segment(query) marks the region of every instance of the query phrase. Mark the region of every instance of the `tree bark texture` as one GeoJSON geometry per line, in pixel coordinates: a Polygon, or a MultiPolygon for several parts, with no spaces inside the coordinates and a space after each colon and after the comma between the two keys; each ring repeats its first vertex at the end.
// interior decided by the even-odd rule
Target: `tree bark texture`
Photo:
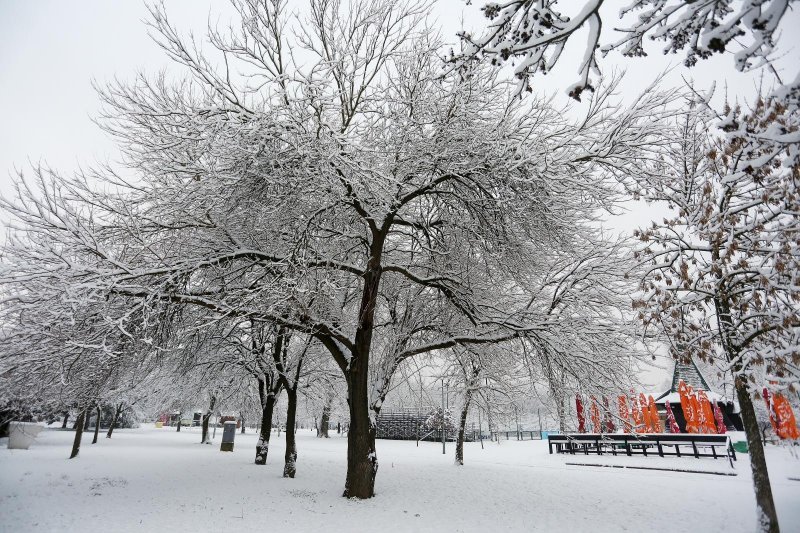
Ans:
{"type": "Polygon", "coordinates": [[[319,427],[319,431],[317,436],[321,438],[329,438],[330,415],[331,409],[331,401],[326,399],[326,403],[323,408],[319,427]]]}
{"type": "Polygon", "coordinates": [[[76,422],[75,435],[71,452],[70,459],[77,457],[79,453],[81,443],[82,435],[84,428],[84,422],[87,416],[87,409],[84,409],[79,412],[76,422]]]}
{"type": "Polygon", "coordinates": [[[347,473],[343,497],[363,499],[370,498],[374,495],[374,486],[378,465],[375,443],[376,428],[369,412],[369,390],[368,383],[369,359],[374,328],[374,316],[382,270],[380,263],[386,234],[381,231],[373,233],[370,256],[364,276],[364,284],[359,311],[359,321],[353,345],[352,356],[344,373],[348,386],[348,399],[350,419],[350,425],[348,433],[348,452],[347,473]]]}
{"type": "Polygon", "coordinates": [[[369,415],[367,378],[365,372],[358,372],[350,375],[352,384],[348,384],[348,398],[350,417],[350,425],[348,433],[347,472],[344,497],[362,499],[371,498],[374,494],[374,484],[378,468],[378,464],[375,446],[376,429],[369,415]]]}
{"type": "Polygon", "coordinates": [[[276,400],[276,396],[271,392],[266,395],[264,403],[263,402],[261,425],[259,437],[256,448],[255,464],[262,465],[266,464],[269,447],[269,443],[271,435],[273,412],[276,400]]]}
{"type": "Polygon", "coordinates": [[[64,412],[64,416],[61,429],[66,429],[67,427],[69,417],[69,413],[70,412],[66,411],[64,412]]]}
{"type": "Polygon", "coordinates": [[[209,443],[208,438],[209,421],[216,403],[216,396],[212,396],[210,401],[210,405],[208,411],[203,415],[202,422],[202,434],[201,443],[209,443]]]}
{"type": "MultiPolygon", "coordinates": [[[[779,533],[779,524],[770,483],[763,445],[760,439],[760,431],[748,384],[748,377],[743,371],[740,355],[742,347],[738,340],[737,330],[733,318],[729,287],[722,274],[723,270],[719,269],[716,274],[718,280],[713,298],[722,344],[729,362],[733,362],[732,369],[734,383],[741,410],[741,416],[749,449],[751,468],[757,507],[757,523],[758,531],[766,533],[779,533]]],[[[711,253],[713,262],[717,265],[723,264],[721,251],[725,244],[720,240],[713,240],[711,253]]],[[[726,207],[730,197],[726,196],[725,201],[726,207]]]]}
{"type": "MultiPolygon", "coordinates": [[[[713,300],[722,337],[722,343],[729,361],[734,362],[732,369],[735,383],[735,387],[741,410],[741,416],[748,444],[753,481],[757,506],[758,532],[779,533],[779,525],[768,473],[763,444],[760,439],[760,431],[748,384],[747,375],[742,372],[739,347],[735,341],[736,337],[729,298],[726,287],[720,284],[713,300]]],[[[718,243],[712,253],[715,260],[719,262],[719,251],[721,247],[718,243]]]]}
{"type": "Polygon", "coordinates": [[[738,377],[736,381],[736,391],[741,410],[742,420],[744,427],[749,450],[750,460],[757,507],[758,521],[758,531],[766,533],[779,533],[779,525],[766,463],[764,448],[761,439],[755,409],[744,377],[738,377]]]}
{"type": "Polygon", "coordinates": [[[97,442],[99,433],[101,414],[101,408],[99,404],[96,407],[96,423],[93,437],[92,444],[98,443],[97,442]]]}
{"type": "Polygon", "coordinates": [[[122,410],[123,405],[122,401],[116,406],[113,418],[110,424],[106,437],[110,439],[112,436],[113,431],[117,423],[122,410]]]}
{"type": "Polygon", "coordinates": [[[472,395],[472,391],[468,388],[465,395],[464,405],[461,412],[458,436],[456,447],[456,452],[455,463],[458,465],[463,465],[464,461],[463,455],[466,423],[472,395]]]}
{"type": "Polygon", "coordinates": [[[286,433],[285,437],[286,441],[285,462],[283,477],[294,478],[296,473],[296,463],[297,457],[296,436],[294,430],[296,419],[297,391],[287,388],[286,392],[287,394],[286,433]]]}

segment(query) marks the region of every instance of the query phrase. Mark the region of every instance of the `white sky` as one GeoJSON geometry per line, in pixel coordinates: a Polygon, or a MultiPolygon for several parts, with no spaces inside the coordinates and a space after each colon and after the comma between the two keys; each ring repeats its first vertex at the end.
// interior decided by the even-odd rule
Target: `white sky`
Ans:
{"type": "MultiPolygon", "coordinates": [[[[91,86],[92,78],[101,83],[116,76],[129,80],[138,69],[153,73],[164,68],[175,69],[148,36],[143,20],[147,15],[144,3],[135,1],[84,0],[77,2],[50,0],[2,0],[0,7],[0,193],[8,193],[12,174],[32,161],[45,161],[55,169],[68,172],[99,159],[113,158],[114,147],[91,120],[99,108],[98,98],[91,86]]],[[[694,78],[699,87],[708,87],[712,82],[727,83],[731,94],[751,96],[758,76],[734,72],[730,55],[717,57],[691,70],[680,66],[680,56],[662,56],[656,46],[646,60],[619,61],[619,54],[612,54],[602,63],[605,73],[621,66],[628,68],[624,95],[631,96],[664,69],[677,65],[668,77],[667,83],[682,84],[681,76],[694,78]]],[[[167,0],[167,10],[176,25],[201,35],[209,17],[224,22],[230,19],[232,11],[227,2],[204,0],[167,0]]],[[[443,36],[454,40],[463,18],[468,29],[480,27],[484,20],[479,10],[483,2],[478,0],[468,7],[462,0],[438,0],[432,7],[432,25],[441,27],[443,36]]],[[[576,80],[577,60],[581,55],[584,38],[577,36],[556,71],[534,81],[537,90],[564,94],[564,89],[576,80]]],[[[782,37],[781,49],[788,54],[779,61],[787,78],[797,72],[800,38],[795,30],[782,37]]],[[[800,27],[799,13],[790,13],[783,24],[785,28],[800,27]]],[[[295,10],[306,3],[294,0],[288,3],[295,10]]],[[[609,1],[609,11],[613,14],[619,2],[609,1]]]]}
{"type": "MultiPolygon", "coordinates": [[[[112,2],[105,0],[61,1],[57,0],[0,0],[0,194],[9,194],[16,169],[25,169],[32,162],[45,162],[55,169],[68,173],[99,160],[113,160],[115,153],[113,145],[92,121],[99,108],[99,101],[91,85],[93,79],[101,84],[115,77],[129,79],[139,70],[154,74],[162,69],[175,69],[148,36],[142,20],[148,17],[145,3],[136,1],[112,2]]],[[[734,71],[730,53],[700,62],[698,67],[687,69],[681,65],[682,56],[663,56],[657,43],[648,50],[651,54],[648,58],[621,61],[618,54],[612,53],[600,64],[606,74],[617,68],[628,69],[621,98],[631,98],[663,70],[673,67],[666,79],[666,84],[682,84],[683,77],[694,80],[696,87],[706,88],[717,81],[720,96],[725,83],[730,97],[751,98],[758,83],[758,73],[742,74],[734,71]]],[[[232,17],[232,9],[227,2],[207,0],[166,0],[169,17],[178,27],[202,36],[208,20],[226,22],[232,17]]],[[[442,35],[453,42],[463,19],[467,29],[474,31],[485,23],[479,8],[485,2],[476,0],[469,6],[462,0],[438,0],[431,8],[431,26],[442,28],[442,35]]],[[[556,70],[534,81],[535,89],[558,94],[566,102],[565,88],[574,82],[585,39],[578,34],[567,48],[556,70]]],[[[787,29],[800,28],[800,9],[786,15],[782,25],[786,31],[780,42],[781,57],[775,62],[784,79],[793,79],[800,67],[800,31],[787,29]]],[[[631,213],[611,221],[614,228],[627,232],[664,213],[651,207],[631,204],[631,213]]],[[[608,0],[604,42],[609,42],[614,13],[628,0],[608,0]]],[[[305,2],[289,0],[290,9],[301,9],[305,2]]],[[[562,2],[564,6],[580,7],[575,0],[562,2]]]]}

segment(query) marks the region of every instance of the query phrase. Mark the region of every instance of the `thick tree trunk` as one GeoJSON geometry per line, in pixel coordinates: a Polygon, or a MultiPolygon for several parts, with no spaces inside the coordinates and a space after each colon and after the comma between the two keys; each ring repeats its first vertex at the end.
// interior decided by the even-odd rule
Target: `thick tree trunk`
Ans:
{"type": "Polygon", "coordinates": [[[380,263],[388,225],[387,219],[380,231],[373,231],[373,241],[370,247],[370,256],[364,276],[364,283],[359,310],[359,321],[354,340],[352,353],[345,375],[348,386],[348,399],[350,419],[350,425],[348,433],[348,461],[346,481],[343,497],[364,499],[374,496],[374,486],[378,465],[375,443],[376,431],[374,420],[370,417],[368,377],[371,343],[374,327],[374,316],[382,270],[380,263]]]}
{"type": "Polygon", "coordinates": [[[286,426],[287,426],[285,440],[286,438],[285,464],[283,473],[283,477],[294,478],[296,473],[296,463],[297,457],[296,438],[294,428],[296,420],[296,414],[297,394],[296,390],[287,389],[287,403],[286,426]]]}
{"type": "Polygon", "coordinates": [[[202,433],[201,442],[202,444],[209,443],[208,438],[209,421],[216,403],[216,396],[212,396],[211,399],[209,408],[203,416],[202,421],[202,433]]]}
{"type": "Polygon", "coordinates": [[[76,422],[75,436],[74,438],[72,450],[70,457],[70,459],[77,457],[79,453],[83,430],[84,426],[84,422],[87,416],[87,409],[84,409],[79,412],[76,422]]]}
{"type": "Polygon", "coordinates": [[[351,372],[351,383],[348,387],[348,398],[350,417],[350,425],[348,433],[347,472],[344,497],[362,499],[371,498],[374,494],[374,486],[378,465],[375,443],[376,431],[369,414],[366,372],[356,372],[354,376],[351,372]]]}
{"type": "MultiPolygon", "coordinates": [[[[729,299],[724,286],[720,284],[714,301],[724,349],[729,361],[734,362],[733,369],[734,383],[741,410],[741,416],[748,444],[752,474],[757,506],[757,530],[764,533],[778,533],[780,528],[771,488],[764,450],[760,437],[758,422],[749,389],[747,377],[742,371],[739,346],[734,341],[736,337],[729,299]]],[[[711,255],[715,261],[720,261],[720,244],[716,243],[711,255]]]]}
{"type": "Polygon", "coordinates": [[[85,417],[83,429],[84,431],[88,431],[90,429],[90,425],[91,417],[88,412],[88,409],[85,417]]]}
{"type": "Polygon", "coordinates": [[[562,398],[556,401],[556,406],[557,414],[559,422],[559,429],[561,433],[567,433],[566,414],[566,398],[562,398]]]}
{"type": "Polygon", "coordinates": [[[241,423],[241,428],[240,432],[241,434],[245,434],[245,420],[244,415],[240,413],[241,423]]]}
{"type": "Polygon", "coordinates": [[[203,415],[202,420],[201,444],[207,443],[209,420],[211,415],[210,411],[203,415]]]}
{"type": "Polygon", "coordinates": [[[260,465],[265,465],[267,460],[272,424],[273,413],[276,397],[274,393],[269,393],[266,397],[262,410],[262,415],[260,433],[256,448],[255,464],[260,465]]]}
{"type": "Polygon", "coordinates": [[[329,438],[330,413],[331,411],[331,401],[326,398],[326,403],[323,408],[319,427],[319,431],[317,436],[321,438],[329,438]]]}
{"type": "Polygon", "coordinates": [[[737,377],[736,382],[736,391],[741,410],[741,415],[747,439],[758,514],[758,531],[766,533],[779,533],[779,525],[766,463],[764,448],[761,439],[756,414],[748,388],[745,377],[737,377]]]}
{"type": "Polygon", "coordinates": [[[463,465],[463,453],[465,434],[466,422],[472,394],[470,389],[468,389],[465,395],[464,405],[461,413],[458,437],[456,449],[455,465],[463,465]]]}
{"type": "Polygon", "coordinates": [[[64,414],[62,425],[61,429],[66,429],[67,427],[69,416],[69,411],[65,411],[64,414]]]}
{"type": "Polygon", "coordinates": [[[98,404],[96,408],[96,424],[93,437],[92,444],[98,443],[97,442],[99,433],[101,414],[101,408],[99,404],[98,404]]]}
{"type": "Polygon", "coordinates": [[[107,433],[106,438],[110,439],[115,428],[122,410],[123,405],[122,401],[116,406],[114,414],[107,433]]]}

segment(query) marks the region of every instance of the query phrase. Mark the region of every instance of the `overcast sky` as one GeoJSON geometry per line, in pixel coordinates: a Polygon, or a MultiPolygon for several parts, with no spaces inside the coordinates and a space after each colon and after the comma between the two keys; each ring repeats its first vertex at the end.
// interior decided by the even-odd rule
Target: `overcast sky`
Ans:
{"type": "MultiPolygon", "coordinates": [[[[0,0],[0,194],[10,194],[13,175],[33,163],[43,162],[66,174],[97,161],[114,160],[114,146],[91,120],[99,110],[99,101],[92,87],[92,79],[101,84],[116,77],[129,80],[139,70],[155,74],[162,69],[176,70],[148,36],[143,20],[148,17],[145,3],[136,1],[79,0],[0,0]]],[[[694,70],[681,66],[682,56],[662,56],[656,44],[645,60],[622,60],[613,52],[601,64],[605,74],[622,67],[627,70],[621,98],[632,98],[659,73],[670,68],[665,84],[682,84],[684,78],[693,79],[697,87],[705,88],[717,81],[720,96],[725,83],[730,98],[752,98],[758,83],[758,73],[742,74],[734,71],[730,53],[703,61],[694,70]]],[[[167,12],[176,26],[201,36],[209,20],[225,23],[234,15],[228,2],[205,0],[166,0],[167,12]]],[[[440,28],[444,37],[456,43],[455,33],[463,24],[473,32],[485,23],[479,8],[484,2],[476,0],[469,6],[462,0],[438,0],[431,7],[431,25],[440,28]]],[[[565,89],[574,82],[585,39],[578,34],[565,51],[558,68],[545,77],[535,80],[535,90],[559,94],[565,102],[565,89]]],[[[800,21],[800,13],[792,12],[783,21],[783,29],[794,28],[781,36],[780,47],[783,55],[776,63],[784,79],[793,79],[800,67],[800,21]]],[[[626,232],[660,214],[657,209],[632,205],[630,214],[611,221],[614,227],[626,232]]],[[[605,9],[610,21],[620,6],[620,1],[607,1],[605,9]]],[[[290,0],[290,9],[301,10],[305,2],[290,0]]],[[[564,6],[581,6],[577,0],[564,1],[564,6]]],[[[607,22],[605,32],[614,24],[607,22]]]]}
{"type": "MultiPolygon", "coordinates": [[[[98,99],[91,85],[93,79],[101,83],[116,76],[129,80],[137,70],[155,73],[162,69],[175,69],[148,36],[142,20],[147,17],[145,3],[136,1],[112,2],[105,0],[0,0],[0,177],[0,193],[7,193],[15,169],[23,169],[31,162],[45,161],[54,168],[69,173],[98,159],[114,159],[114,147],[92,121],[99,107],[98,99]]],[[[718,57],[690,70],[681,67],[679,56],[663,56],[653,47],[653,54],[645,60],[622,61],[613,53],[602,63],[606,73],[622,66],[628,68],[624,95],[632,96],[662,70],[675,65],[666,83],[682,83],[681,77],[693,77],[700,88],[727,81],[730,94],[750,96],[754,91],[757,77],[733,72],[731,56],[718,57]]],[[[201,34],[208,20],[226,22],[233,13],[227,2],[204,0],[167,0],[167,10],[176,26],[201,34]]],[[[471,30],[483,24],[479,0],[468,6],[461,0],[440,0],[432,6],[431,25],[442,28],[443,36],[454,41],[462,20],[471,30]]],[[[535,81],[537,90],[563,95],[566,87],[576,80],[575,72],[585,39],[577,35],[555,72],[535,81]]],[[[780,63],[785,72],[798,68],[798,34],[796,30],[783,37],[781,47],[787,54],[780,63]]],[[[784,23],[784,27],[800,27],[800,17],[792,12],[784,23]]],[[[291,1],[292,9],[301,9],[305,2],[291,1]]],[[[614,2],[607,2],[611,14],[618,9],[614,2]]]]}

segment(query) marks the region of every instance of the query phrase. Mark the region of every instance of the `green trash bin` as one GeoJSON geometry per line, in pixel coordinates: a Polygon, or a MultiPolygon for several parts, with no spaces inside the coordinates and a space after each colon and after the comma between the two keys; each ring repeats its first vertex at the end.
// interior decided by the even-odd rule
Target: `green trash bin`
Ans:
{"type": "Polygon", "coordinates": [[[735,451],[739,453],[748,453],[748,445],[746,441],[736,441],[738,442],[733,442],[732,445],[735,451]]]}

